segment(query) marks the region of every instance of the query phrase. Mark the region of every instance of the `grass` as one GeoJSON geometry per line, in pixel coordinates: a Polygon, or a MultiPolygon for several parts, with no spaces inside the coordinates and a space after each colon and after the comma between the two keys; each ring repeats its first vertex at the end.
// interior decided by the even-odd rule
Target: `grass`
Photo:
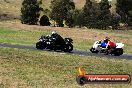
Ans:
{"type": "MultiPolygon", "coordinates": [[[[76,80],[76,76],[78,75],[78,71],[76,67],[82,66],[87,70],[88,74],[105,74],[103,73],[110,74],[130,74],[132,77],[132,62],[131,60],[119,59],[114,58],[110,59],[106,57],[83,56],[72,55],[60,53],[42,51],[36,50],[20,49],[16,49],[6,48],[0,47],[0,88],[98,88],[131,88],[132,84],[132,83],[128,84],[90,84],[82,86],[77,85],[76,80]]],[[[99,30],[95,29],[91,30],[90,29],[68,28],[64,28],[44,27],[32,25],[27,25],[21,24],[18,22],[9,21],[1,22],[0,23],[0,42],[15,44],[18,44],[34,46],[38,39],[42,34],[50,34],[52,30],[57,30],[59,34],[60,34],[64,37],[69,37],[73,38],[74,42],[74,48],[77,49],[81,50],[85,50],[85,51],[91,47],[94,41],[104,38],[106,36],[110,36],[113,41],[117,42],[121,42],[125,43],[125,48],[124,46],[125,53],[127,53],[132,54],[132,49],[131,51],[132,43],[132,34],[131,36],[132,32],[131,30],[118,30],[120,31],[114,30],[99,30]]],[[[1,13],[7,14],[11,14],[15,17],[20,17],[21,0],[16,1],[10,1],[10,3],[6,3],[3,1],[0,2],[0,9],[1,13]]],[[[77,7],[80,8],[83,6],[83,1],[79,2],[79,0],[76,3],[77,7]]],[[[48,9],[50,0],[46,0],[44,1],[44,5],[48,9]]]]}
{"type": "Polygon", "coordinates": [[[3,0],[1,0],[0,5],[0,10],[1,14],[0,15],[2,14],[6,14],[9,18],[7,19],[13,20],[11,19],[17,18],[17,20],[20,16],[20,12],[21,6],[22,1],[20,0],[14,1],[16,0],[10,0],[12,1],[6,0],[10,2],[8,3],[3,0]]]}
{"type": "Polygon", "coordinates": [[[109,36],[112,38],[110,39],[116,42],[121,42],[125,44],[124,50],[126,54],[127,53],[131,54],[132,52],[132,50],[130,49],[132,46],[132,38],[131,40],[132,34],[131,36],[132,31],[130,30],[106,30],[108,31],[104,30],[92,29],[88,29],[70,28],[61,28],[51,27],[47,27],[32,25],[27,25],[21,24],[17,22],[18,23],[14,22],[16,23],[1,22],[0,25],[0,42],[10,43],[15,44],[19,44],[35,46],[35,45],[39,38],[42,34],[44,35],[51,34],[51,31],[55,30],[61,35],[64,37],[71,37],[74,41],[73,40],[74,47],[75,49],[82,50],[86,51],[91,48],[91,47],[94,42],[94,41],[103,39],[104,37],[109,36]]]}
{"type": "MultiPolygon", "coordinates": [[[[105,74],[103,73],[110,74],[108,73],[117,74],[128,74],[132,75],[132,62],[131,60],[127,61],[128,60],[111,59],[99,57],[93,57],[95,56],[89,57],[85,57],[73,55],[63,54],[51,52],[42,51],[38,51],[25,49],[16,49],[6,48],[0,47],[0,87],[5,88],[53,88],[80,88],[79,84],[78,86],[75,79],[78,74],[78,70],[75,67],[82,66],[87,70],[88,74],[105,74]]],[[[89,84],[87,85],[81,86],[81,88],[93,88],[98,86],[98,88],[109,88],[107,87],[114,88],[131,88],[131,84],[89,84]]]]}
{"type": "Polygon", "coordinates": [[[1,34],[0,42],[10,43],[17,44],[30,45],[34,45],[35,43],[34,37],[36,37],[36,42],[37,40],[37,38],[41,37],[39,36],[43,34],[41,33],[37,33],[25,31],[20,31],[12,30],[11,28],[11,30],[8,28],[2,28],[4,27],[0,28],[0,36],[1,34]]]}
{"type": "MultiPolygon", "coordinates": [[[[42,51],[36,50],[20,49],[16,49],[6,48],[0,47],[0,88],[80,88],[80,87],[77,83],[76,82],[76,76],[78,75],[78,71],[76,67],[82,66],[87,70],[88,74],[130,74],[132,77],[132,61],[130,60],[111,58],[112,59],[105,57],[83,56],[72,55],[60,53],[42,51]]],[[[18,23],[6,22],[1,22],[0,25],[0,42],[2,42],[14,44],[18,44],[29,45],[34,46],[40,36],[40,35],[45,34],[45,35],[51,33],[52,30],[56,30],[64,37],[72,37],[74,40],[74,48],[76,49],[85,50],[89,49],[94,41],[104,38],[107,35],[111,36],[114,41],[118,42],[122,41],[125,45],[125,53],[132,53],[131,47],[132,47],[131,41],[132,34],[131,36],[132,31],[130,30],[119,31],[109,30],[99,30],[95,29],[91,30],[90,29],[66,28],[44,27],[32,25],[26,25],[18,23]]],[[[81,85],[81,88],[95,88],[95,87],[102,88],[131,88],[132,83],[128,84],[90,84],[82,86],[81,85]]]]}

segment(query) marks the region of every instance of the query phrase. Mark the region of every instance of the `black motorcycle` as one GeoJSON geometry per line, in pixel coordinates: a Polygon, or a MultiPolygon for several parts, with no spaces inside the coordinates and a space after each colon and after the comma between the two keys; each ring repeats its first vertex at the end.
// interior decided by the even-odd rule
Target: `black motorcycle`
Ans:
{"type": "Polygon", "coordinates": [[[36,48],[39,49],[47,49],[57,51],[55,50],[60,50],[66,52],[71,52],[73,49],[73,44],[72,46],[73,40],[70,38],[65,38],[64,37],[63,42],[59,43],[61,42],[56,42],[56,39],[51,37],[52,36],[41,36],[39,40],[40,41],[36,43],[36,48]]]}

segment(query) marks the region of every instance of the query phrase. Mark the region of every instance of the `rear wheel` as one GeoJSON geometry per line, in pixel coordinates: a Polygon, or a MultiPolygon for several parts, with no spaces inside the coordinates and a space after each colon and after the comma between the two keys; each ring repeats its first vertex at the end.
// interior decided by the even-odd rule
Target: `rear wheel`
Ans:
{"type": "Polygon", "coordinates": [[[121,48],[116,49],[114,50],[114,54],[115,56],[119,56],[123,54],[123,49],[121,48]]]}

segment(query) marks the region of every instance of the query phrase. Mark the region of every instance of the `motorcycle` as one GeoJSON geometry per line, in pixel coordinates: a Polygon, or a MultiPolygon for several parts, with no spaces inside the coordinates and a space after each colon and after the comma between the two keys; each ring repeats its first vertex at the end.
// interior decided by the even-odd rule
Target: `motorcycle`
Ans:
{"type": "Polygon", "coordinates": [[[36,43],[36,48],[38,49],[42,49],[40,50],[44,49],[48,49],[56,51],[56,50],[60,50],[66,52],[71,52],[73,49],[73,44],[72,46],[73,40],[70,38],[64,38],[63,41],[64,39],[63,43],[58,44],[60,43],[56,43],[56,39],[51,37],[52,36],[41,36],[39,40],[40,41],[36,43]]]}
{"type": "Polygon", "coordinates": [[[91,49],[89,50],[93,53],[98,53],[111,54],[112,55],[119,56],[123,54],[123,50],[124,44],[122,43],[116,43],[116,47],[111,49],[111,52],[108,52],[108,48],[105,48],[101,47],[101,43],[103,43],[101,41],[98,41],[94,42],[94,43],[91,49]]]}

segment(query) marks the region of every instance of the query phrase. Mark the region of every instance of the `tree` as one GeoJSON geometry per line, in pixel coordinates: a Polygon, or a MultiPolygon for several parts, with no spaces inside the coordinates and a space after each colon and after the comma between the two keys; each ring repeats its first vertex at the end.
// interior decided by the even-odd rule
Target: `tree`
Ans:
{"type": "Polygon", "coordinates": [[[67,18],[68,12],[73,9],[75,8],[75,6],[74,2],[73,2],[70,0],[52,0],[51,3],[51,11],[50,18],[57,22],[59,24],[57,25],[62,25],[64,20],[68,19],[67,18]]]}
{"type": "Polygon", "coordinates": [[[101,0],[100,4],[99,2],[101,13],[98,20],[99,20],[99,22],[101,29],[105,29],[110,25],[111,15],[110,10],[109,10],[111,7],[111,5],[110,5],[108,0],[101,0]]]}
{"type": "Polygon", "coordinates": [[[74,18],[75,10],[70,10],[69,12],[68,10],[67,16],[65,20],[65,24],[70,28],[75,26],[75,19],[74,18]]]}
{"type": "Polygon", "coordinates": [[[49,19],[46,15],[44,15],[40,18],[40,22],[39,20],[41,26],[50,26],[51,22],[50,24],[49,19]]]}
{"type": "Polygon", "coordinates": [[[83,12],[84,21],[84,25],[88,27],[89,25],[90,27],[90,20],[92,19],[90,19],[92,8],[92,2],[90,0],[86,0],[86,4],[84,5],[83,12]]]}
{"type": "Polygon", "coordinates": [[[111,23],[112,29],[118,29],[120,20],[121,20],[121,16],[117,13],[112,13],[111,16],[111,23]]]}
{"type": "Polygon", "coordinates": [[[81,10],[77,10],[77,8],[74,12],[73,17],[74,21],[74,25],[79,26],[80,29],[84,24],[83,11],[81,10]]]}
{"type": "Polygon", "coordinates": [[[132,25],[132,0],[117,0],[116,8],[116,12],[121,15],[121,18],[122,22],[127,23],[130,25],[132,25]]]}
{"type": "MultiPolygon", "coordinates": [[[[84,6],[82,14],[83,16],[83,21],[84,21],[83,25],[88,27],[91,28],[96,28],[98,20],[98,17],[100,13],[100,9],[98,3],[95,3],[93,0],[93,2],[89,0],[86,0],[86,4],[84,6]]],[[[80,16],[81,16],[81,15],[80,14],[80,16]]]]}
{"type": "Polygon", "coordinates": [[[36,0],[24,0],[22,4],[21,13],[22,13],[21,18],[21,23],[26,24],[32,25],[30,24],[34,25],[37,24],[39,16],[40,16],[40,12],[42,8],[40,7],[41,1],[39,2],[36,0]]]}

